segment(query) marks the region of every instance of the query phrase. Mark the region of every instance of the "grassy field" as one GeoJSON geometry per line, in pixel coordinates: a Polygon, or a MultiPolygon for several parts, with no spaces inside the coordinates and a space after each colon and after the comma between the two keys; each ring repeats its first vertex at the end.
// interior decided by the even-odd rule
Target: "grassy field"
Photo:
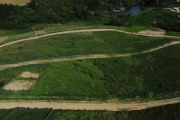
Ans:
{"type": "Polygon", "coordinates": [[[179,67],[180,54],[176,52],[179,48],[180,50],[180,45],[175,45],[177,46],[172,46],[155,52],[142,55],[135,56],[123,58],[106,59],[102,59],[94,60],[95,64],[103,73],[105,77],[104,85],[105,85],[111,95],[115,95],[119,98],[129,98],[133,97],[140,98],[142,97],[148,99],[161,99],[171,97],[178,96],[179,94],[180,89],[179,88],[180,84],[178,76],[180,71],[179,67]]]}
{"type": "Polygon", "coordinates": [[[177,32],[169,31],[165,33],[167,34],[165,35],[176,36],[180,36],[180,32],[177,32]]]}
{"type": "MultiPolygon", "coordinates": [[[[40,65],[32,65],[11,69],[7,69],[0,72],[0,82],[8,83],[13,80],[16,79],[18,75],[25,71],[29,71],[35,73],[39,73],[40,77],[36,80],[36,84],[29,90],[19,91],[3,90],[5,89],[0,88],[1,99],[8,99],[9,96],[13,96],[22,98],[26,96],[34,96],[38,99],[42,98],[37,96],[56,96],[60,99],[85,100],[104,100],[112,98],[117,98],[121,100],[131,99],[144,100],[160,99],[171,98],[179,96],[180,86],[179,78],[180,66],[180,54],[176,51],[180,49],[180,45],[176,45],[170,47],[159,50],[155,52],[134,56],[121,58],[102,59],[86,60],[82,60],[67,62],[42,64],[40,65]]],[[[22,79],[25,80],[30,80],[28,79],[22,79]]]]}
{"type": "Polygon", "coordinates": [[[3,120],[1,119],[6,120],[44,120],[48,114],[51,110],[52,109],[41,109],[33,108],[35,109],[21,108],[14,108],[16,109],[8,110],[0,110],[0,119],[3,120]]]}
{"type": "MultiPolygon", "coordinates": [[[[77,61],[61,63],[51,63],[51,64],[27,66],[19,68],[6,70],[1,72],[0,75],[0,80],[6,83],[8,83],[14,79],[17,79],[18,75],[22,73],[24,71],[28,71],[37,73],[41,73],[41,75],[34,86],[33,86],[31,90],[23,91],[19,91],[5,90],[1,88],[0,89],[0,94],[4,96],[13,96],[17,97],[30,96],[37,96],[35,97],[43,96],[56,96],[61,98],[62,99],[93,99],[100,99],[104,97],[108,96],[108,93],[104,86],[102,81],[103,75],[96,66],[94,66],[92,62],[87,60],[88,61],[77,61]]],[[[22,79],[25,80],[30,80],[28,79],[22,79]]],[[[3,99],[3,97],[0,98],[3,99]]]]}
{"type": "Polygon", "coordinates": [[[176,120],[180,119],[180,104],[176,104],[174,105],[169,105],[161,107],[151,108],[146,110],[134,111],[120,111],[116,112],[102,111],[82,111],[76,110],[78,111],[64,110],[59,110],[43,109],[39,109],[33,108],[35,109],[25,108],[17,108],[9,110],[0,110],[0,119],[7,120],[17,120],[40,120],[44,119],[49,120],[78,120],[76,119],[83,120],[92,120],[96,119],[101,120],[119,120],[117,119],[126,120],[171,120],[176,120]]]}
{"type": "Polygon", "coordinates": [[[0,51],[1,56],[0,57],[0,62],[1,64],[8,63],[16,63],[22,61],[28,60],[45,59],[61,57],[66,56],[79,55],[98,54],[125,53],[132,53],[141,52],[149,49],[163,44],[171,41],[176,39],[168,38],[160,38],[131,35],[122,33],[114,32],[106,31],[108,32],[90,32],[80,33],[68,34],[52,36],[31,41],[18,43],[13,45],[1,48],[0,51]]]}
{"type": "Polygon", "coordinates": [[[29,2],[31,1],[29,0],[1,0],[0,3],[1,4],[6,4],[19,5],[24,5],[28,3],[29,2]]]}

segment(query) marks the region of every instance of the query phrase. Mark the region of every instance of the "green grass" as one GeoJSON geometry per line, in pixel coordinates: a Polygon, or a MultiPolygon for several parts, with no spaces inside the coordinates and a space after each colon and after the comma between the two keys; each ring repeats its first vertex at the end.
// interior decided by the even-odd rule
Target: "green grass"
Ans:
{"type": "Polygon", "coordinates": [[[143,12],[132,17],[128,20],[128,22],[135,26],[145,26],[143,27],[148,26],[153,26],[154,19],[155,21],[156,19],[156,18],[159,14],[161,11],[159,8],[151,8],[147,9],[143,12]]]}
{"type": "Polygon", "coordinates": [[[0,30],[0,37],[2,34],[2,36],[6,35],[4,36],[8,36],[8,39],[0,43],[1,44],[7,43],[10,42],[17,40],[24,39],[25,38],[34,37],[35,36],[33,31],[26,29],[28,30],[0,30]]]}
{"type": "Polygon", "coordinates": [[[10,109],[3,109],[5,110],[0,110],[0,118],[1,120],[7,116],[12,110],[10,109]]]}
{"type": "Polygon", "coordinates": [[[169,31],[165,33],[167,34],[165,35],[174,36],[180,36],[180,32],[177,32],[169,31]]]}
{"type": "Polygon", "coordinates": [[[102,75],[101,71],[98,70],[98,68],[88,61],[82,61],[84,62],[78,61],[73,61],[75,62],[58,63],[54,63],[50,65],[49,66],[43,73],[40,78],[35,85],[30,94],[35,95],[46,95],[46,96],[50,95],[68,97],[73,97],[92,98],[96,98],[103,96],[104,94],[107,95],[107,92],[105,88],[101,79],[102,75]]]}
{"type": "Polygon", "coordinates": [[[49,112],[52,110],[50,109],[41,109],[33,108],[35,109],[23,108],[17,108],[13,109],[6,117],[5,116],[3,120],[42,120],[42,119],[44,120],[49,112]]]}
{"type": "Polygon", "coordinates": [[[56,96],[60,99],[83,100],[92,100],[90,99],[99,100],[105,100],[111,98],[117,98],[121,100],[131,99],[144,100],[163,99],[167,98],[171,98],[179,96],[180,87],[179,77],[180,69],[180,53],[176,51],[180,50],[180,45],[175,45],[170,47],[169,47],[150,53],[128,57],[120,58],[103,59],[85,60],[74,61],[57,63],[44,64],[40,65],[31,65],[17,68],[9,69],[0,72],[0,80],[6,83],[6,84],[12,80],[18,78],[16,77],[24,71],[29,71],[41,74],[40,78],[38,78],[36,83],[31,90],[24,91],[12,91],[8,90],[0,89],[1,99],[10,99],[7,97],[13,96],[17,97],[33,96],[41,99],[41,96],[56,96]]]}
{"type": "Polygon", "coordinates": [[[129,57],[121,58],[103,59],[93,60],[95,64],[103,73],[105,77],[104,84],[106,87],[110,95],[112,95],[116,96],[121,99],[128,98],[158,99],[171,98],[180,95],[179,90],[180,92],[180,81],[179,77],[180,69],[180,56],[179,52],[176,52],[180,49],[180,45],[177,45],[159,50],[155,52],[129,57]]]}
{"type": "MultiPolygon", "coordinates": [[[[180,45],[175,45],[158,51],[146,54],[128,57],[120,58],[100,59],[76,61],[57,63],[53,63],[37,65],[32,65],[9,69],[0,72],[0,82],[8,83],[17,78],[18,75],[25,71],[40,73],[41,75],[32,89],[25,91],[11,91],[0,88],[1,99],[12,99],[7,97],[13,96],[19,98],[26,99],[25,96],[33,96],[41,99],[41,96],[56,96],[60,99],[102,99],[115,98],[124,99],[128,98],[135,99],[133,98],[148,99],[155,99],[170,98],[180,95],[178,94],[180,84],[177,77],[180,71],[178,52],[180,45]]],[[[160,38],[131,35],[115,32],[87,32],[83,33],[79,33],[62,35],[58,35],[40,39],[35,41],[24,42],[16,44],[0,49],[0,64],[9,63],[14,63],[27,60],[48,59],[59,57],[77,55],[99,54],[124,53],[132,53],[141,52],[150,48],[172,41],[174,39],[166,38],[160,38]]]]}
{"type": "Polygon", "coordinates": [[[145,30],[154,28],[151,26],[147,26],[135,25],[137,26],[124,27],[120,27],[120,29],[130,32],[139,32],[145,30]]]}
{"type": "Polygon", "coordinates": [[[108,31],[109,32],[90,32],[80,33],[68,34],[52,36],[31,41],[18,43],[13,45],[1,48],[0,51],[1,56],[0,57],[0,63],[15,63],[23,61],[41,59],[47,59],[66,56],[79,55],[98,54],[125,53],[132,53],[144,51],[156,46],[158,46],[176,39],[166,38],[160,38],[150,37],[140,36],[108,31]]]}
{"type": "MultiPolygon", "coordinates": [[[[5,90],[2,88],[0,88],[0,94],[8,99],[8,97],[13,96],[19,98],[17,97],[32,96],[36,97],[45,96],[54,96],[61,97],[61,99],[100,99],[105,97],[109,95],[107,91],[104,87],[102,77],[103,79],[103,75],[96,66],[94,66],[92,62],[88,60],[84,60],[86,61],[77,61],[61,63],[54,63],[43,65],[36,65],[20,67],[21,68],[9,69],[0,72],[0,82],[2,81],[6,83],[7,85],[12,80],[17,79],[19,80],[18,76],[24,71],[28,71],[37,73],[41,73],[41,74],[40,78],[36,80],[36,84],[29,90],[17,91],[5,90]]],[[[5,99],[2,96],[1,99],[5,99]]],[[[30,80],[28,79],[22,79],[25,80],[30,80]]]]}

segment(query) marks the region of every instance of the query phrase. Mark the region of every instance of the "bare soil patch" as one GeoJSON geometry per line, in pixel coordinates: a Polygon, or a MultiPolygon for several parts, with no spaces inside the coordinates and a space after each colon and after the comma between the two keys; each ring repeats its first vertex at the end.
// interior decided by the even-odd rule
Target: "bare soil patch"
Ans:
{"type": "Polygon", "coordinates": [[[0,39],[0,43],[9,38],[7,37],[9,36],[1,36],[0,39]]]}
{"type": "Polygon", "coordinates": [[[79,101],[75,102],[59,101],[55,102],[39,101],[16,101],[18,102],[12,101],[0,101],[0,109],[10,109],[18,107],[22,107],[37,108],[50,108],[55,109],[72,110],[103,110],[114,111],[125,110],[129,111],[136,110],[148,109],[150,108],[162,106],[171,104],[175,104],[180,103],[180,98],[178,97],[176,98],[168,99],[164,100],[160,100],[148,102],[136,102],[126,103],[116,102],[118,103],[110,102],[106,102],[88,101],[79,101]]]}
{"type": "Polygon", "coordinates": [[[0,0],[0,4],[7,4],[20,5],[24,5],[30,2],[30,0],[0,0]]]}
{"type": "Polygon", "coordinates": [[[20,76],[20,78],[35,78],[35,79],[39,78],[40,75],[37,73],[32,73],[28,71],[23,72],[20,76]]]}
{"type": "Polygon", "coordinates": [[[37,36],[41,35],[46,34],[46,31],[44,30],[37,30],[39,31],[34,31],[34,34],[37,36]]]}
{"type": "Polygon", "coordinates": [[[8,90],[28,90],[34,85],[36,81],[34,80],[29,81],[21,80],[15,80],[11,82],[3,87],[3,89],[8,90]]]}
{"type": "Polygon", "coordinates": [[[161,36],[164,36],[166,32],[165,30],[157,29],[154,29],[150,30],[146,30],[138,32],[138,34],[147,35],[161,36]]]}

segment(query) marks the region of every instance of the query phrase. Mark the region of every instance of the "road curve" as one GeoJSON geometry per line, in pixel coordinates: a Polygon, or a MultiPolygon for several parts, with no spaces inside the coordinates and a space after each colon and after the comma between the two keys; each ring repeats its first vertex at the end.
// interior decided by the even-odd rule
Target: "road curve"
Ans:
{"type": "Polygon", "coordinates": [[[14,44],[21,42],[35,40],[37,39],[46,37],[51,36],[65,34],[75,33],[84,32],[96,32],[100,31],[98,32],[103,31],[112,31],[124,33],[129,34],[139,35],[146,36],[157,37],[172,38],[180,38],[180,37],[174,36],[163,36],[149,35],[142,34],[138,33],[134,33],[121,30],[113,29],[88,29],[84,30],[78,30],[66,31],[53,33],[47,34],[40,36],[33,37],[29,38],[25,38],[25,39],[18,40],[4,44],[0,45],[0,48],[14,44]]]}
{"type": "Polygon", "coordinates": [[[159,49],[163,49],[163,48],[178,44],[180,44],[180,41],[175,41],[167,43],[155,48],[153,48],[149,50],[142,52],[138,53],[118,54],[100,54],[84,55],[78,55],[67,57],[56,58],[52,59],[44,60],[35,60],[22,62],[18,63],[10,64],[5,64],[1,65],[0,70],[1,71],[5,69],[19,67],[29,65],[41,64],[50,63],[60,62],[71,61],[78,60],[93,59],[104,58],[108,58],[119,57],[117,58],[130,56],[137,55],[147,53],[159,50],[159,49]]]}
{"type": "Polygon", "coordinates": [[[128,110],[128,111],[137,110],[147,109],[149,108],[162,106],[172,104],[180,103],[180,97],[178,97],[176,98],[164,100],[159,100],[150,102],[138,103],[104,103],[92,101],[88,101],[66,102],[55,102],[37,101],[16,101],[18,102],[10,101],[0,101],[0,109],[10,109],[18,107],[31,108],[50,108],[55,109],[72,110],[106,110],[111,111],[128,110]]]}

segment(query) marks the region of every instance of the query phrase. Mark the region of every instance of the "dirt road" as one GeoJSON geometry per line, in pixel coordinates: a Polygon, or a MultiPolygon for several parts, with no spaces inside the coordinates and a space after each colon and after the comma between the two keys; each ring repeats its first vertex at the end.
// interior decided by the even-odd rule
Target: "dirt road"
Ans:
{"type": "Polygon", "coordinates": [[[129,32],[115,29],[90,29],[86,30],[79,30],[67,31],[54,33],[42,35],[43,36],[38,36],[24,39],[18,40],[11,42],[1,45],[0,44],[0,48],[14,44],[21,42],[27,41],[36,40],[40,38],[42,38],[50,36],[65,34],[75,33],[84,32],[96,32],[100,31],[98,32],[103,31],[114,31],[123,33],[130,34],[145,36],[158,37],[173,38],[180,38],[180,37],[172,36],[161,36],[151,35],[147,35],[136,33],[129,32]]]}
{"type": "Polygon", "coordinates": [[[125,109],[130,111],[133,110],[140,110],[155,107],[162,106],[170,104],[173,104],[180,103],[180,97],[177,98],[164,100],[155,101],[151,102],[139,103],[100,103],[94,101],[94,102],[85,101],[79,102],[81,101],[75,102],[57,102],[33,101],[21,101],[17,102],[9,101],[0,101],[0,109],[9,109],[17,107],[23,107],[28,108],[26,107],[33,108],[50,108],[55,109],[72,110],[101,110],[116,111],[123,110],[125,109]]]}

